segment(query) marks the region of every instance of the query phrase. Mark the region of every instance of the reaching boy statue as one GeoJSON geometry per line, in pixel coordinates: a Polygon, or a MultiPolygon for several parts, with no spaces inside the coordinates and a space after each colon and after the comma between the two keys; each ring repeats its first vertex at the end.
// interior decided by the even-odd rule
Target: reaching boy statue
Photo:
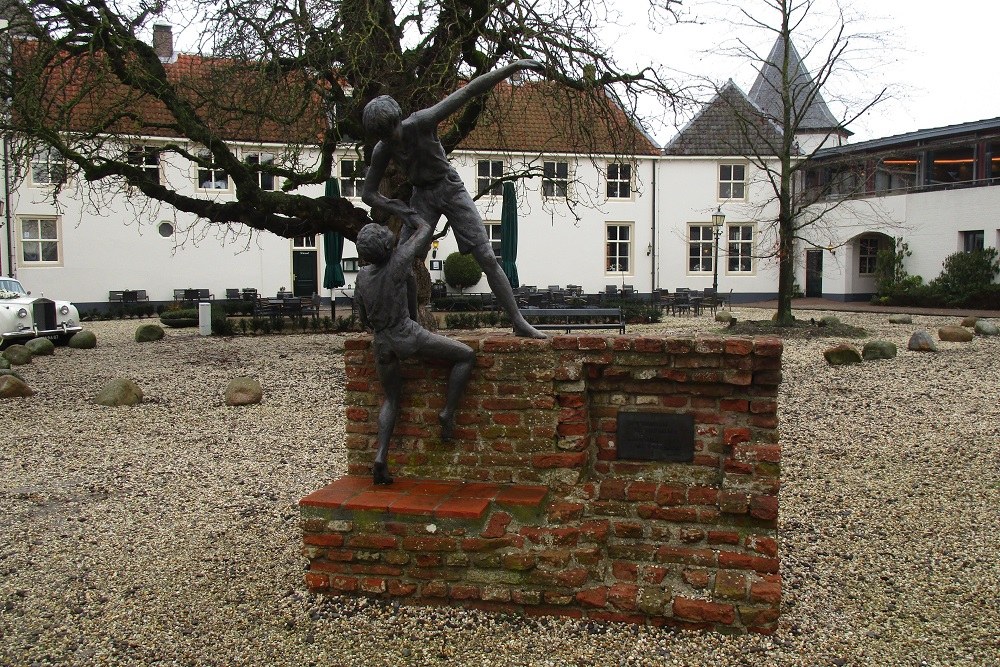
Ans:
{"type": "MultiPolygon", "coordinates": [[[[496,259],[477,208],[456,170],[451,166],[437,133],[438,125],[470,100],[485,93],[517,71],[527,69],[543,72],[544,66],[535,60],[521,60],[481,75],[433,106],[413,113],[403,120],[399,104],[391,96],[380,96],[369,102],[362,113],[366,133],[377,138],[362,191],[362,201],[374,208],[383,209],[403,220],[415,215],[425,219],[432,229],[443,214],[449,221],[461,252],[473,255],[486,275],[488,284],[511,321],[515,335],[536,338],[547,337],[528,323],[520,313],[510,283],[496,259]],[[406,176],[413,188],[409,203],[383,195],[377,190],[391,159],[406,176]]],[[[415,282],[411,275],[406,283],[411,310],[415,311],[416,295],[415,282]]],[[[404,225],[400,234],[400,243],[406,242],[414,232],[413,225],[404,225]]],[[[420,248],[420,258],[426,257],[430,242],[420,248]]]]}
{"type": "Polygon", "coordinates": [[[402,382],[399,362],[412,356],[452,361],[453,365],[448,379],[445,408],[439,413],[442,439],[449,440],[452,436],[456,409],[471,375],[476,353],[465,344],[428,331],[411,319],[406,294],[406,284],[412,273],[412,264],[419,250],[428,244],[433,231],[432,227],[416,213],[406,213],[401,217],[412,235],[393,250],[394,235],[387,227],[370,222],[359,232],[356,242],[359,257],[367,263],[358,274],[355,293],[358,300],[362,322],[374,331],[373,348],[377,371],[385,393],[385,399],[378,416],[378,447],[373,468],[374,484],[391,484],[393,480],[388,474],[387,457],[389,443],[400,409],[402,382]]]}

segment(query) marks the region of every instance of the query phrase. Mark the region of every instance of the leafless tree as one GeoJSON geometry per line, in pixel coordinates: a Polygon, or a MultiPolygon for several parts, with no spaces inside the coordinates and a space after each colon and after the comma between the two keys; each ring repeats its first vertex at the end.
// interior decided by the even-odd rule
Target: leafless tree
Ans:
{"type": "MultiPolygon", "coordinates": [[[[9,106],[0,122],[11,141],[14,162],[25,166],[38,148],[55,149],[81,183],[95,187],[110,184],[222,226],[240,224],[287,238],[336,230],[352,239],[370,217],[344,198],[303,196],[299,188],[330,179],[338,147],[354,144],[362,158],[370,153],[360,122],[362,107],[377,94],[393,94],[408,112],[434,103],[468,79],[517,58],[534,58],[546,64],[551,106],[573,113],[577,147],[584,153],[596,134],[621,136],[621,151],[629,151],[620,120],[631,120],[639,96],[656,95],[665,104],[674,104],[673,89],[655,67],[625,72],[598,38],[598,27],[615,16],[602,0],[273,0],[138,0],[123,4],[102,0],[36,0],[19,6],[31,19],[15,23],[1,36],[9,51],[1,82],[9,106]],[[223,169],[236,187],[231,201],[195,194],[149,178],[128,152],[149,137],[160,138],[156,148],[205,168],[223,169]],[[153,25],[167,18],[197,36],[199,56],[164,63],[149,42],[153,25]],[[273,162],[249,163],[239,158],[236,143],[273,142],[286,146],[273,162]],[[280,179],[277,191],[260,187],[261,173],[280,179]],[[306,146],[319,153],[315,162],[301,160],[306,146]]],[[[470,101],[440,133],[448,152],[510,102],[499,93],[470,101]]],[[[671,15],[676,0],[648,0],[658,19],[671,15]]],[[[399,175],[389,187],[406,187],[399,175]]]]}

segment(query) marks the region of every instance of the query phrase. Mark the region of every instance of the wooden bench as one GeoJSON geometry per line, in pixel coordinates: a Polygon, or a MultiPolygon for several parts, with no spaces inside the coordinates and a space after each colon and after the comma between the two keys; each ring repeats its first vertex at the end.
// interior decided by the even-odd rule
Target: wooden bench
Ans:
{"type": "Polygon", "coordinates": [[[109,302],[116,303],[132,303],[149,301],[149,298],[145,290],[113,290],[109,292],[109,302]]]}
{"type": "Polygon", "coordinates": [[[568,333],[574,329],[617,329],[621,334],[625,334],[625,321],[623,312],[621,308],[527,308],[520,309],[520,313],[537,329],[554,330],[563,329],[568,333]],[[597,323],[591,320],[599,320],[597,323]]]}

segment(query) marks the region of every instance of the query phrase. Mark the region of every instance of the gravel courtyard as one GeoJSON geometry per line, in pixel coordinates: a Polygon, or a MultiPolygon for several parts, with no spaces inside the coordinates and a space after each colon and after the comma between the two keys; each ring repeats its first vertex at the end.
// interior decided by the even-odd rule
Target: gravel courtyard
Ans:
{"type": "MultiPolygon", "coordinates": [[[[545,665],[575,667],[594,665],[840,666],[845,665],[1000,665],[1000,338],[976,338],[970,343],[939,343],[939,354],[906,352],[911,331],[959,323],[956,317],[914,316],[914,325],[890,325],[885,314],[838,313],[839,318],[899,345],[897,359],[830,368],[820,353],[839,339],[786,340],[780,404],[783,462],[780,531],[784,599],[781,629],[774,637],[728,637],[552,619],[532,620],[450,609],[416,608],[356,599],[313,597],[305,592],[296,501],[344,472],[342,337],[331,335],[200,338],[195,329],[169,330],[164,341],[140,345],[131,340],[137,321],[93,323],[99,347],[85,352],[64,348],[19,370],[37,396],[0,401],[0,665],[545,665]],[[141,407],[112,409],[90,402],[107,380],[121,376],[136,380],[146,395],[141,407]],[[249,408],[226,408],[221,391],[230,377],[246,374],[261,380],[265,402],[249,408]]],[[[629,332],[686,335],[715,327],[709,317],[668,318],[661,324],[629,328],[629,332]]],[[[767,319],[769,311],[735,309],[738,319],[767,319]]],[[[797,311],[799,318],[819,317],[826,313],[797,311]]]]}

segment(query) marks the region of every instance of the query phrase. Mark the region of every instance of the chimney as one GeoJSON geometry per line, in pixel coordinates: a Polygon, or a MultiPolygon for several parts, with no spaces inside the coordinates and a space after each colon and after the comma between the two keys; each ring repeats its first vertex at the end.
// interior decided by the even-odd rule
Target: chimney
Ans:
{"type": "Polygon", "coordinates": [[[170,25],[162,24],[155,24],[153,27],[153,37],[152,46],[160,61],[165,63],[174,61],[174,54],[172,28],[170,25]]]}

